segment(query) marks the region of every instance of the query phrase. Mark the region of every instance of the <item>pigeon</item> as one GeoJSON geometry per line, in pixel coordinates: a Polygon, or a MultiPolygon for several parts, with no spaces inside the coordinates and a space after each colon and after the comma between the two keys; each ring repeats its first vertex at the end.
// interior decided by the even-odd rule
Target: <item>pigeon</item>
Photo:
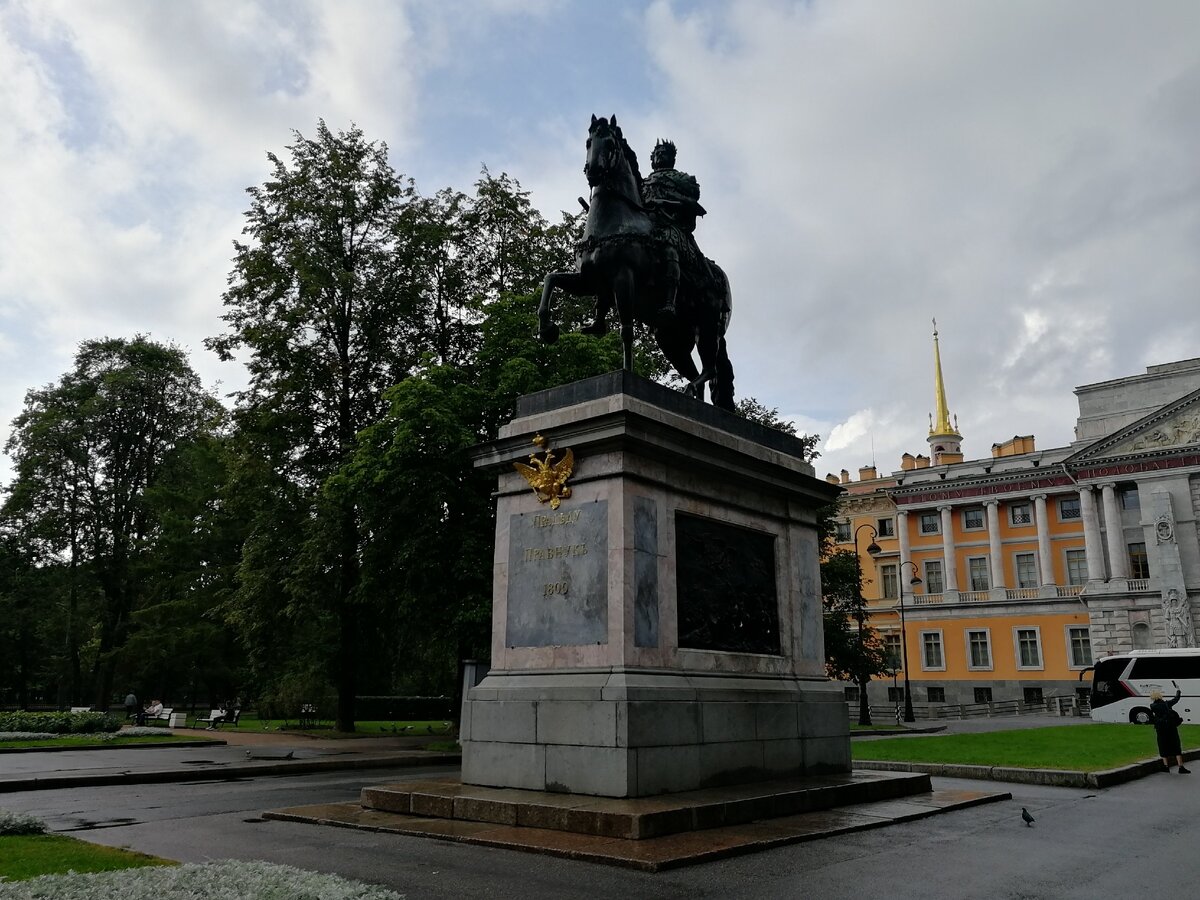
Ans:
{"type": "Polygon", "coordinates": [[[1028,812],[1026,808],[1022,807],[1021,810],[1021,817],[1027,827],[1031,827],[1035,821],[1034,817],[1028,812]]]}

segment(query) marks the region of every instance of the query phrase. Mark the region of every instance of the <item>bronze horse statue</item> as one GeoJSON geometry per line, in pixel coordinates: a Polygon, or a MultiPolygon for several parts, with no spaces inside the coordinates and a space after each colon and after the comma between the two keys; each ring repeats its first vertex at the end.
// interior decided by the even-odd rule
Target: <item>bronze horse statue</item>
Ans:
{"type": "Polygon", "coordinates": [[[615,308],[620,322],[624,369],[633,370],[634,322],[651,327],[661,351],[678,374],[688,382],[685,393],[702,400],[708,383],[713,405],[733,411],[733,370],[727,352],[725,334],[733,306],[727,277],[715,263],[707,262],[707,272],[696,271],[706,260],[681,257],[670,248],[651,210],[645,204],[636,156],[624,138],[614,116],[609,119],[591,117],[584,172],[591,190],[583,236],[576,249],[576,270],[547,273],[538,312],[540,338],[550,344],[559,337],[559,327],[551,320],[551,300],[556,287],[572,295],[598,297],[596,323],[581,329],[586,333],[603,334],[608,310],[615,308]],[[693,360],[692,349],[699,351],[700,367],[693,360]]]}

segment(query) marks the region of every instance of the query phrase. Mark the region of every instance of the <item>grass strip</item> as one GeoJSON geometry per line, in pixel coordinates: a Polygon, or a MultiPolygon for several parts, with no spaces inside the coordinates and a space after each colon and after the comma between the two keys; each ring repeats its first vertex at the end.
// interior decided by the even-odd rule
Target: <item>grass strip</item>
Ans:
{"type": "MultiPolygon", "coordinates": [[[[98,872],[149,866],[176,865],[173,861],[126,850],[97,845],[61,835],[24,835],[20,836],[0,836],[0,880],[19,881],[43,875],[70,872],[98,872]]],[[[0,897],[5,891],[0,887],[0,897]]]]}
{"type": "Polygon", "coordinates": [[[90,735],[70,735],[57,738],[22,741],[8,741],[0,742],[0,754],[7,750],[24,749],[65,749],[118,748],[123,746],[211,740],[211,736],[193,736],[168,733],[162,736],[142,736],[122,737],[118,736],[105,740],[99,740],[90,735]]]}
{"type": "MultiPolygon", "coordinates": [[[[852,742],[852,757],[857,760],[916,762],[1093,772],[1110,769],[1157,757],[1157,750],[1153,728],[1122,724],[1094,723],[1087,725],[1078,725],[979,733],[860,740],[852,742]]],[[[1184,749],[1200,747],[1200,726],[1185,726],[1179,729],[1184,749]]]]}

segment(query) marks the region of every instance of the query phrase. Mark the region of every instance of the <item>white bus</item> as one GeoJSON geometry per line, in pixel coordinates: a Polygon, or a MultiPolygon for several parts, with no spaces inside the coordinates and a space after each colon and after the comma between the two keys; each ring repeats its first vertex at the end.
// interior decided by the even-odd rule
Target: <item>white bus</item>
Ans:
{"type": "Polygon", "coordinates": [[[1094,721],[1146,724],[1151,721],[1149,693],[1158,689],[1168,699],[1173,698],[1177,685],[1183,697],[1173,708],[1187,724],[1200,723],[1200,649],[1183,649],[1134,651],[1101,659],[1095,663],[1091,691],[1091,717],[1094,721]]]}

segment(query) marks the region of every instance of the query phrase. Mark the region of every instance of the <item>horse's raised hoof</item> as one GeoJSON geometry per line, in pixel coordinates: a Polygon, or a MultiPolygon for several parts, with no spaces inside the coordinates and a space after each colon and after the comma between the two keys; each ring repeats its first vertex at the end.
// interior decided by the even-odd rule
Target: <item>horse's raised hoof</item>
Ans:
{"type": "Polygon", "coordinates": [[[552,344],[556,342],[560,335],[560,328],[556,323],[550,322],[541,324],[539,331],[539,337],[542,342],[548,344],[552,344]]]}
{"type": "Polygon", "coordinates": [[[579,330],[581,334],[599,337],[603,336],[608,333],[608,328],[607,323],[601,320],[582,326],[579,330]]]}
{"type": "Polygon", "coordinates": [[[675,306],[671,305],[665,305],[658,310],[656,317],[656,326],[660,329],[671,329],[677,322],[678,318],[675,306]]]}

